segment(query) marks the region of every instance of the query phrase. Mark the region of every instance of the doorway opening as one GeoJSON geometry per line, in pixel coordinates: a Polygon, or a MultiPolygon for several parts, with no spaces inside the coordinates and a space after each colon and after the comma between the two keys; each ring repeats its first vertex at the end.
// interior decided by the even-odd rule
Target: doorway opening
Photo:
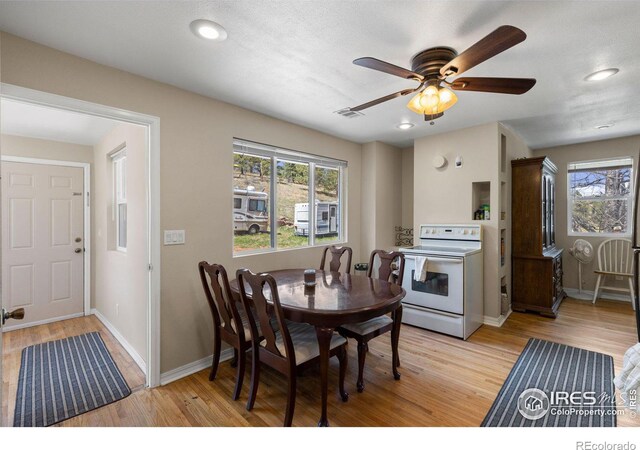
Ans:
{"type": "MultiPolygon", "coordinates": [[[[44,324],[56,319],[68,319],[71,328],[84,321],[109,331],[143,372],[142,383],[148,387],[158,387],[160,380],[160,265],[159,174],[159,118],[6,84],[0,87],[2,107],[2,138],[12,145],[2,145],[3,186],[14,173],[15,187],[18,191],[8,206],[3,204],[8,226],[13,219],[15,231],[2,229],[14,247],[35,242],[36,233],[45,236],[50,248],[73,253],[66,259],[54,256],[43,263],[49,276],[41,279],[35,263],[16,264],[12,272],[3,264],[3,306],[8,309],[23,305],[28,321],[36,288],[46,293],[52,310],[27,325],[44,324]],[[68,191],[64,200],[35,192],[45,200],[30,199],[19,194],[20,174],[24,183],[29,180],[46,190],[68,191]],[[39,213],[48,221],[41,230],[21,228],[16,224],[37,220],[35,206],[38,202],[44,205],[39,213]],[[70,314],[57,314],[56,306],[73,297],[75,302],[70,314]],[[17,118],[20,114],[6,114],[5,107],[28,112],[23,124],[6,122],[17,118]],[[66,129],[55,121],[66,116],[76,116],[75,128],[66,129]],[[137,273],[135,280],[128,284],[116,268],[130,274],[137,273]],[[91,150],[91,158],[74,157],[80,154],[83,146],[91,150]],[[77,142],[82,133],[95,142],[77,142]],[[46,120],[37,120],[37,114],[49,115],[46,120]],[[135,174],[125,180],[124,173],[135,174]],[[34,292],[25,291],[25,286],[30,286],[34,292]],[[127,155],[123,162],[123,149],[127,155]]],[[[9,333],[29,330],[15,321],[6,324],[9,333]]]]}

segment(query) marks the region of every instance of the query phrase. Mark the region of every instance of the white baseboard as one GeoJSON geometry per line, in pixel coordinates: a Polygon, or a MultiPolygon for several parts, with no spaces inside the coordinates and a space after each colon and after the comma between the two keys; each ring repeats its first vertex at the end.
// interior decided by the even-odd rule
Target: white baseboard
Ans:
{"type": "MultiPolygon", "coordinates": [[[[565,293],[570,297],[575,299],[582,300],[593,301],[594,291],[582,290],[581,294],[578,289],[572,288],[564,288],[565,293]]],[[[602,299],[620,301],[624,302],[631,303],[630,295],[618,294],[610,293],[605,291],[601,291],[598,298],[602,299]]]]}
{"type": "MultiPolygon", "coordinates": [[[[204,369],[211,367],[212,359],[212,355],[206,357],[161,374],[160,381],[160,385],[165,385],[177,380],[193,374],[204,369]]],[[[229,347],[221,351],[220,358],[220,362],[227,361],[233,357],[233,348],[229,347]]]]}
{"type": "Polygon", "coordinates": [[[20,323],[13,325],[3,327],[3,332],[8,332],[12,331],[46,324],[64,320],[81,317],[84,316],[84,311],[79,313],[75,313],[70,315],[57,317],[29,323],[20,323]]]}
{"type": "Polygon", "coordinates": [[[114,326],[114,325],[109,322],[105,316],[100,313],[96,308],[91,309],[91,313],[96,316],[111,333],[115,338],[123,347],[136,363],[140,368],[146,376],[147,370],[145,361],[114,326]]]}
{"type": "Polygon", "coordinates": [[[510,315],[511,315],[512,311],[510,307],[508,311],[506,314],[503,314],[498,317],[497,318],[488,316],[484,316],[483,323],[486,325],[497,327],[501,327],[507,319],[510,315]]]}

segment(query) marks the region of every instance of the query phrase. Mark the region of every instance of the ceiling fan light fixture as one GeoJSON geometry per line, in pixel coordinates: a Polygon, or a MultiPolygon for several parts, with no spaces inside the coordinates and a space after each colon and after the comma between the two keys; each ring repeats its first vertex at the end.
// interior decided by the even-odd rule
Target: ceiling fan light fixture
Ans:
{"type": "Polygon", "coordinates": [[[614,68],[610,68],[598,71],[597,71],[586,76],[584,80],[587,81],[600,81],[610,77],[618,73],[620,69],[614,68]]]}
{"type": "Polygon", "coordinates": [[[190,28],[193,33],[198,37],[209,40],[216,41],[225,41],[227,37],[227,33],[223,26],[213,21],[202,19],[198,19],[190,23],[190,28]]]}
{"type": "Polygon", "coordinates": [[[457,97],[454,92],[446,88],[433,85],[429,85],[426,89],[414,96],[406,106],[415,113],[431,117],[433,118],[425,120],[431,120],[434,118],[440,117],[442,113],[454,105],[457,101],[457,97]]]}

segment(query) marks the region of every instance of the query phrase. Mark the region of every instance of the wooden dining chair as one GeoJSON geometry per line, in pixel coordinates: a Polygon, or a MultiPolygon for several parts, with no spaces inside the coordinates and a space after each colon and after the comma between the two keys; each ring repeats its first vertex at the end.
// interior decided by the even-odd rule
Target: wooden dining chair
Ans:
{"type": "Polygon", "coordinates": [[[214,327],[214,338],[213,359],[209,378],[210,382],[215,379],[219,364],[221,340],[234,347],[234,356],[230,366],[237,367],[235,388],[232,397],[234,401],[238,399],[242,388],[246,364],[245,352],[251,348],[251,338],[250,323],[243,306],[235,301],[231,294],[228,277],[225,268],[218,264],[211,264],[202,260],[198,265],[201,280],[212,315],[214,327]]]}
{"type": "MultiPolygon", "coordinates": [[[[397,369],[400,365],[398,351],[399,327],[394,330],[394,321],[400,323],[402,315],[402,305],[400,304],[397,309],[392,312],[391,317],[384,315],[359,323],[342,325],[337,330],[342,336],[355,339],[357,343],[358,359],[358,376],[356,385],[358,392],[363,392],[364,388],[363,372],[369,341],[374,338],[389,331],[393,331],[391,335],[392,353],[392,368],[395,380],[400,379],[400,374],[397,369]]],[[[368,278],[372,276],[374,264],[377,258],[379,264],[377,271],[377,279],[394,283],[401,286],[403,280],[404,262],[404,254],[399,252],[387,252],[383,250],[374,250],[371,254],[367,274],[368,278]]]]}
{"type": "MultiPolygon", "coordinates": [[[[246,410],[251,410],[255,403],[259,381],[261,364],[266,364],[286,376],[288,384],[287,406],[283,426],[291,426],[295,407],[297,371],[317,362],[320,354],[315,329],[312,325],[285,320],[278,293],[276,282],[272,276],[267,273],[254,275],[249,269],[239,269],[236,276],[243,305],[248,310],[252,305],[255,310],[255,317],[249,314],[249,320],[253,345],[251,384],[246,410]],[[259,325],[262,336],[258,330],[259,325]]],[[[337,356],[340,366],[339,389],[342,400],[347,402],[348,396],[343,387],[347,364],[346,339],[335,333],[331,340],[329,356],[337,356]]]]}
{"type": "Polygon", "coordinates": [[[320,266],[320,270],[325,270],[325,262],[328,251],[331,253],[331,259],[329,263],[329,271],[333,272],[337,272],[340,270],[342,257],[344,253],[347,253],[346,269],[345,273],[349,274],[350,272],[352,257],[352,248],[345,246],[339,246],[341,247],[330,245],[332,246],[325,247],[323,251],[320,266]]]}

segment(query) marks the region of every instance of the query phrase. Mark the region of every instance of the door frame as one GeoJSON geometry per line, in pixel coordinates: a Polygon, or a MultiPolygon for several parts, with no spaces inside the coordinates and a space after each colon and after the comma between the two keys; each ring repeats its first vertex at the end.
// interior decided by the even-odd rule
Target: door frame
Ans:
{"type": "MultiPolygon", "coordinates": [[[[83,316],[90,315],[91,283],[91,224],[90,220],[91,216],[90,201],[85,200],[90,193],[90,163],[59,160],[53,160],[5,155],[0,155],[0,162],[8,162],[45,165],[82,168],[83,170],[83,190],[85,194],[83,197],[83,226],[84,240],[83,245],[84,249],[83,274],[84,279],[83,292],[83,316]]],[[[70,317],[59,317],[54,319],[30,324],[25,326],[33,326],[37,325],[65,319],[70,317]]],[[[4,326],[4,331],[10,331],[26,327],[19,324],[8,327],[4,326]]]]}
{"type": "Polygon", "coordinates": [[[155,387],[160,385],[160,310],[161,288],[161,241],[160,218],[160,118],[158,117],[45,92],[0,82],[0,97],[16,101],[96,116],[146,126],[145,167],[145,173],[147,213],[148,284],[147,315],[147,360],[146,383],[147,387],[155,387]]]}

